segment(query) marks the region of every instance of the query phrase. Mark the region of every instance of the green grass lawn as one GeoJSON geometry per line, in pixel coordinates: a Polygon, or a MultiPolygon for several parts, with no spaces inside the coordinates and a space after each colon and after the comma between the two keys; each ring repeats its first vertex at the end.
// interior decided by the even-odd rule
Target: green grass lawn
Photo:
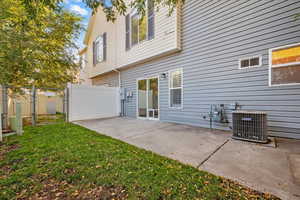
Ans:
{"type": "MultiPolygon", "coordinates": [[[[58,114],[41,115],[37,115],[36,124],[41,125],[52,124],[57,123],[61,123],[65,121],[65,115],[61,113],[56,113],[58,114]]],[[[23,124],[27,126],[32,124],[32,120],[31,117],[27,117],[23,119],[23,124]]]]}
{"type": "Polygon", "coordinates": [[[183,164],[178,162],[135,147],[114,139],[96,133],[78,126],[65,123],[26,128],[23,136],[12,136],[0,145],[0,199],[117,199],[223,199],[277,199],[270,195],[256,192],[233,182],[183,164]]]}

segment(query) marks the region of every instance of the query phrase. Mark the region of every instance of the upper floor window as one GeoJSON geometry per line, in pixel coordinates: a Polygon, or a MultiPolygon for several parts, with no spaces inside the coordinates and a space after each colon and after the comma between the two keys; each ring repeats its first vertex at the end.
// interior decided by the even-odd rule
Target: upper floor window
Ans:
{"type": "Polygon", "coordinates": [[[256,56],[254,57],[244,58],[239,60],[239,68],[241,69],[253,67],[258,67],[262,65],[262,57],[260,56],[256,56]]]}
{"type": "Polygon", "coordinates": [[[169,74],[169,81],[170,105],[171,108],[182,108],[183,94],[183,70],[181,69],[175,69],[177,70],[170,71],[169,74]]]}
{"type": "Polygon", "coordinates": [[[80,65],[81,69],[84,69],[86,65],[85,55],[81,55],[80,58],[80,65]]]}
{"type": "Polygon", "coordinates": [[[300,43],[296,44],[281,47],[272,49],[270,49],[269,56],[270,56],[269,61],[270,62],[269,69],[269,84],[270,86],[281,85],[293,85],[300,84],[300,43]]]}
{"type": "Polygon", "coordinates": [[[154,9],[154,1],[152,0],[148,0],[148,20],[147,18],[148,24],[148,40],[150,40],[154,38],[154,14],[155,16],[154,9]]]}
{"type": "Polygon", "coordinates": [[[93,43],[93,62],[95,66],[98,63],[102,62],[106,60],[106,33],[104,33],[96,38],[96,39],[93,43]]]}
{"type": "Polygon", "coordinates": [[[152,0],[148,0],[147,3],[147,11],[145,15],[143,16],[136,12],[136,11],[131,14],[127,15],[125,19],[126,20],[125,25],[126,31],[125,29],[126,34],[125,39],[126,37],[126,50],[130,49],[130,47],[135,45],[147,39],[153,39],[154,37],[154,1],[152,0]]]}
{"type": "Polygon", "coordinates": [[[141,42],[145,40],[146,40],[147,32],[146,34],[147,28],[146,23],[146,16],[143,17],[137,13],[136,13],[131,16],[131,44],[132,46],[141,42]]]}

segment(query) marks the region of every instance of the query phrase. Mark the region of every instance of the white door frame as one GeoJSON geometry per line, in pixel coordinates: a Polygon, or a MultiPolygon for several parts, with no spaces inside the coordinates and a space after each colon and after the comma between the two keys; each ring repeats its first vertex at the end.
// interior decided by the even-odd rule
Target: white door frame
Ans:
{"type": "Polygon", "coordinates": [[[158,74],[157,76],[147,77],[140,78],[136,79],[136,115],[137,119],[148,120],[160,120],[160,82],[158,74]],[[158,118],[151,117],[151,118],[149,117],[148,104],[148,88],[149,80],[151,79],[155,79],[155,77],[158,81],[158,118]],[[141,80],[146,80],[146,113],[146,117],[140,117],[139,114],[139,95],[138,82],[141,80]]]}

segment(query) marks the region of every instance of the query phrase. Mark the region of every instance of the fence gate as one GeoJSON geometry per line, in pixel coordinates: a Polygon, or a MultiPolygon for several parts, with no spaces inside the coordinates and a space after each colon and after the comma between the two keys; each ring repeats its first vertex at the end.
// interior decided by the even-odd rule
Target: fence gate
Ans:
{"type": "Polygon", "coordinates": [[[116,117],[120,115],[120,88],[116,87],[94,86],[80,85],[68,85],[68,100],[69,98],[68,115],[69,121],[73,121],[94,119],[105,118],[116,117]]]}

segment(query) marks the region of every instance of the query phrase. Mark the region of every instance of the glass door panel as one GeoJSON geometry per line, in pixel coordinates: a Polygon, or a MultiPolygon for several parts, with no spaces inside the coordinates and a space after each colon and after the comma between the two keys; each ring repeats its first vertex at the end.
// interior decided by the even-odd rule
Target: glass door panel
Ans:
{"type": "Polygon", "coordinates": [[[159,116],[158,115],[159,112],[158,107],[159,102],[158,101],[158,78],[147,79],[148,99],[148,118],[151,119],[158,119],[159,116]]]}
{"type": "Polygon", "coordinates": [[[139,80],[138,83],[138,113],[139,117],[146,118],[147,116],[147,80],[139,80]]]}

